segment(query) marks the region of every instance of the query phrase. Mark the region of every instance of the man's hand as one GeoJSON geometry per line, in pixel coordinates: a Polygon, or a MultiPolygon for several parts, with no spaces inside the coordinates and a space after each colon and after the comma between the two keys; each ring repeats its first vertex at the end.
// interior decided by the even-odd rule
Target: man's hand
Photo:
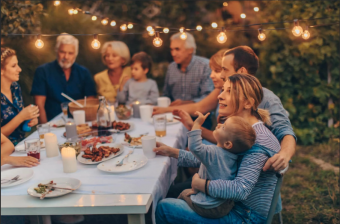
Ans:
{"type": "Polygon", "coordinates": [[[196,110],[195,115],[196,115],[198,116],[194,122],[194,126],[196,124],[200,126],[202,126],[206,119],[210,114],[209,112],[205,115],[204,116],[201,112],[197,111],[196,110]]]}
{"type": "Polygon", "coordinates": [[[180,110],[174,110],[173,113],[173,115],[178,116],[180,119],[177,120],[181,121],[184,126],[189,130],[191,130],[194,123],[190,115],[186,111],[180,110]]]}
{"type": "Polygon", "coordinates": [[[169,105],[171,106],[175,106],[182,105],[182,100],[180,99],[178,99],[174,101],[169,105]]]}
{"type": "Polygon", "coordinates": [[[171,111],[167,108],[169,107],[153,107],[153,111],[152,115],[153,115],[161,114],[166,113],[171,111]]]}
{"type": "Polygon", "coordinates": [[[157,155],[167,156],[169,157],[178,158],[179,153],[179,149],[173,148],[166,145],[162,143],[158,142],[156,142],[156,148],[153,149],[154,153],[155,151],[157,155]]]}
{"type": "Polygon", "coordinates": [[[282,170],[287,167],[289,162],[290,158],[283,153],[279,152],[272,157],[268,159],[264,167],[263,166],[263,171],[273,170],[277,172],[281,170],[282,170]]]}
{"type": "Polygon", "coordinates": [[[194,195],[198,193],[198,191],[192,188],[193,189],[189,189],[186,193],[186,196],[194,195]]]}

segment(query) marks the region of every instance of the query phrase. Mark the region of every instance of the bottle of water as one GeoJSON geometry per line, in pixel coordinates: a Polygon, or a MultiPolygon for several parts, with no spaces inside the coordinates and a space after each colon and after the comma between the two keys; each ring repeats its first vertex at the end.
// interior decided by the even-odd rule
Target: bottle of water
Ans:
{"type": "MultiPolygon", "coordinates": [[[[30,132],[31,131],[31,127],[28,126],[28,124],[30,121],[31,120],[27,120],[23,123],[22,130],[22,131],[26,132],[30,132]]],[[[32,107],[35,106],[31,104],[30,106],[32,107]]]]}
{"type": "Polygon", "coordinates": [[[105,136],[109,135],[109,131],[108,130],[112,128],[112,122],[110,118],[110,110],[106,103],[105,97],[103,96],[99,96],[99,107],[97,113],[98,130],[100,135],[105,135],[105,136]]]}

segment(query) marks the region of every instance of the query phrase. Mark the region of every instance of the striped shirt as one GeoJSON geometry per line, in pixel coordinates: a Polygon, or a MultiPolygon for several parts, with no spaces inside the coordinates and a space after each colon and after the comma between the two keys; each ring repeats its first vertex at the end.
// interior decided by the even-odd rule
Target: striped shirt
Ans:
{"type": "MultiPolygon", "coordinates": [[[[268,158],[269,157],[261,153],[252,153],[244,156],[239,167],[237,175],[234,180],[214,180],[209,183],[209,192],[210,196],[218,198],[229,199],[240,201],[263,216],[263,217],[267,217],[277,180],[275,173],[271,171],[263,172],[262,169],[268,158]]],[[[255,143],[263,146],[275,152],[280,152],[280,144],[277,139],[263,123],[264,122],[258,122],[252,126],[256,133],[256,141],[255,143]]],[[[178,166],[193,167],[199,167],[200,163],[190,152],[184,150],[180,150],[178,162],[178,166]]]]}
{"type": "Polygon", "coordinates": [[[211,71],[209,64],[209,59],[193,55],[192,59],[185,72],[180,71],[180,65],[174,62],[169,65],[166,75],[165,80],[163,91],[164,96],[168,97],[173,101],[179,99],[186,101],[191,101],[198,102],[207,96],[214,88],[213,83],[210,77],[211,71]]]}

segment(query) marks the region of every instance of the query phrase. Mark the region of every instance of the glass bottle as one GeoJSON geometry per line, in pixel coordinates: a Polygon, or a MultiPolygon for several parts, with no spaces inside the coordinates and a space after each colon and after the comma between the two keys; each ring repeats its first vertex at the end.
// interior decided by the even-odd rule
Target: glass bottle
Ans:
{"type": "Polygon", "coordinates": [[[98,130],[100,135],[109,135],[109,131],[108,130],[112,128],[112,123],[110,117],[110,110],[106,103],[105,97],[103,96],[99,96],[99,107],[97,113],[98,130]]]}

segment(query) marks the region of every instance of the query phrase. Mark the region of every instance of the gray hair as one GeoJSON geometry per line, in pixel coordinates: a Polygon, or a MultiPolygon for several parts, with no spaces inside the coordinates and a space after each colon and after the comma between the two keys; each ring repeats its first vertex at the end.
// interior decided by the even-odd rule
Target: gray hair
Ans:
{"type": "MultiPolygon", "coordinates": [[[[197,48],[195,41],[195,39],[192,34],[191,34],[187,32],[184,33],[188,36],[187,37],[185,40],[182,41],[185,41],[185,48],[188,49],[193,48],[193,54],[197,53],[196,52],[196,48],[197,48]]],[[[177,33],[172,35],[170,39],[171,40],[179,39],[182,40],[180,37],[181,33],[179,32],[177,33]]]]}
{"type": "Polygon", "coordinates": [[[130,61],[131,55],[130,57],[130,52],[128,47],[124,42],[120,41],[108,41],[110,42],[105,42],[101,50],[102,58],[103,63],[106,65],[105,58],[105,54],[108,47],[111,47],[115,53],[121,57],[125,60],[125,62],[123,66],[127,65],[130,61]]]}
{"type": "Polygon", "coordinates": [[[70,44],[75,46],[76,56],[78,55],[79,44],[79,40],[73,36],[66,33],[63,33],[57,37],[56,47],[55,49],[57,53],[61,44],[70,44]]]}

